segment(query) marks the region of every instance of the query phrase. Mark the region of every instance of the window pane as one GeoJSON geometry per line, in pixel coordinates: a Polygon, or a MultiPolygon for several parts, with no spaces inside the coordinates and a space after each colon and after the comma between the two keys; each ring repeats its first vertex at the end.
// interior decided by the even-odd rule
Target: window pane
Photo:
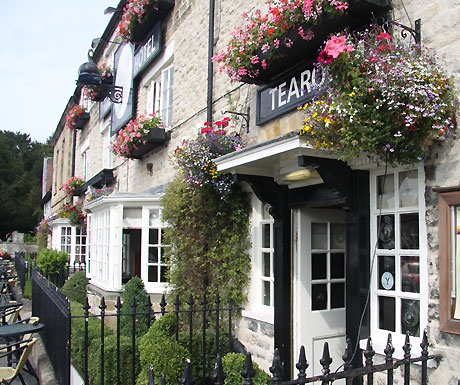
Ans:
{"type": "Polygon", "coordinates": [[[158,263],[158,248],[156,247],[149,247],[149,263],[158,263]]]}
{"type": "Polygon", "coordinates": [[[394,215],[384,215],[377,217],[377,225],[380,226],[378,245],[378,249],[395,249],[395,243],[394,220],[394,215]]]}
{"type": "Polygon", "coordinates": [[[263,224],[262,227],[262,247],[265,248],[270,248],[270,224],[263,224]]]}
{"type": "Polygon", "coordinates": [[[164,244],[164,242],[165,233],[164,229],[161,229],[161,235],[160,233],[161,237],[161,244],[164,244]]]}
{"type": "Polygon", "coordinates": [[[345,228],[344,224],[331,223],[331,237],[330,244],[331,244],[330,248],[333,249],[344,249],[345,247],[345,228]]]}
{"type": "Polygon", "coordinates": [[[401,214],[400,219],[401,235],[400,233],[401,239],[401,249],[419,249],[419,228],[418,213],[414,213],[412,214],[401,214]]]}
{"type": "Polygon", "coordinates": [[[158,282],[158,267],[156,266],[148,266],[148,281],[151,282],[158,282]]]}
{"type": "Polygon", "coordinates": [[[263,281],[263,304],[267,306],[270,306],[271,286],[271,285],[269,281],[263,281]]]}
{"type": "Polygon", "coordinates": [[[66,228],[65,227],[61,227],[61,235],[66,235],[66,228]]]}
{"type": "Polygon", "coordinates": [[[402,281],[401,283],[402,291],[409,292],[419,293],[420,289],[419,284],[420,280],[419,275],[419,258],[415,256],[401,256],[401,277],[402,281]]]}
{"type": "Polygon", "coordinates": [[[379,328],[384,330],[395,331],[395,298],[379,296],[379,328]]]}
{"type": "Polygon", "coordinates": [[[394,280],[395,274],[395,258],[392,256],[378,256],[378,273],[379,281],[378,285],[379,289],[390,290],[395,290],[394,280]]]}
{"type": "Polygon", "coordinates": [[[377,208],[387,209],[388,208],[394,208],[395,204],[394,203],[394,174],[389,174],[385,176],[379,176],[377,179],[377,208]]]}
{"type": "Polygon", "coordinates": [[[412,170],[399,173],[399,201],[400,207],[418,206],[418,175],[417,170],[412,170]]]}
{"type": "Polygon", "coordinates": [[[341,282],[342,283],[331,283],[331,307],[332,309],[345,307],[345,283],[341,282]]]}
{"type": "Polygon", "coordinates": [[[331,253],[331,265],[330,269],[331,273],[331,277],[332,279],[345,278],[345,260],[344,253],[331,253]]]}
{"type": "Polygon", "coordinates": [[[263,253],[263,276],[266,277],[270,277],[271,275],[271,258],[270,253],[263,253]]]}
{"type": "Polygon", "coordinates": [[[159,230],[155,228],[153,229],[149,229],[149,244],[158,244],[159,240],[159,230]]]}
{"type": "Polygon", "coordinates": [[[312,223],[311,226],[311,248],[314,249],[327,249],[328,247],[327,234],[327,224],[325,223],[312,223]]]}
{"type": "Polygon", "coordinates": [[[319,254],[312,254],[312,264],[311,269],[312,269],[311,273],[312,277],[313,280],[318,279],[326,279],[327,277],[327,254],[325,253],[321,253],[319,254]]]}
{"type": "Polygon", "coordinates": [[[327,309],[327,284],[316,284],[312,285],[312,310],[323,310],[327,309]]]}
{"type": "Polygon", "coordinates": [[[401,325],[402,333],[406,334],[408,331],[411,336],[420,336],[420,306],[419,301],[416,300],[402,299],[401,310],[401,325]]]}

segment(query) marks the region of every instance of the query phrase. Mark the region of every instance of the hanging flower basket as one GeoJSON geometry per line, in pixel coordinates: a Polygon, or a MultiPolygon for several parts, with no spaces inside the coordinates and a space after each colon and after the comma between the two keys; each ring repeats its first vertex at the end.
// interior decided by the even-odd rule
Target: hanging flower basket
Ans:
{"type": "Polygon", "coordinates": [[[303,2],[298,2],[294,0],[275,0],[269,7],[267,14],[263,14],[257,9],[252,17],[242,14],[248,24],[232,32],[233,37],[227,45],[227,49],[215,55],[212,60],[221,64],[221,71],[225,71],[233,81],[242,81],[247,83],[260,84],[268,83],[273,78],[309,57],[315,57],[317,49],[329,34],[338,32],[346,28],[355,29],[367,24],[372,16],[377,17],[382,15],[392,8],[390,0],[352,0],[346,1],[324,0],[314,0],[307,5],[303,2]]]}
{"type": "Polygon", "coordinates": [[[68,218],[71,224],[78,227],[82,227],[86,225],[86,212],[83,208],[81,204],[72,205],[66,202],[62,207],[59,213],[58,212],[58,217],[63,218],[68,218]]]}
{"type": "Polygon", "coordinates": [[[124,129],[120,130],[119,134],[115,140],[111,145],[111,149],[117,156],[126,158],[137,159],[141,159],[143,155],[164,144],[169,138],[169,133],[166,132],[157,111],[157,114],[142,115],[135,119],[128,122],[124,129]]]}
{"type": "Polygon", "coordinates": [[[412,47],[400,42],[394,42],[389,34],[377,28],[351,35],[342,34],[329,38],[319,56],[319,64],[330,74],[330,82],[317,91],[314,99],[301,108],[306,113],[304,125],[300,133],[309,137],[311,143],[317,148],[327,149],[339,154],[344,159],[364,154],[379,163],[392,165],[416,163],[424,159],[430,142],[446,135],[457,127],[455,117],[458,101],[451,78],[446,75],[433,52],[426,48],[412,47]]]}
{"type": "Polygon", "coordinates": [[[82,187],[85,183],[85,180],[79,177],[73,176],[66,183],[65,182],[61,188],[67,196],[78,196],[82,195],[82,187]]]}
{"type": "Polygon", "coordinates": [[[122,20],[119,24],[119,35],[125,40],[129,40],[135,43],[140,43],[152,29],[158,20],[164,18],[169,11],[174,7],[175,0],[128,0],[123,10],[122,20]]]}
{"type": "Polygon", "coordinates": [[[84,126],[89,120],[90,116],[88,112],[86,112],[85,108],[80,105],[75,105],[70,111],[66,117],[66,126],[72,129],[82,129],[84,126]]]}

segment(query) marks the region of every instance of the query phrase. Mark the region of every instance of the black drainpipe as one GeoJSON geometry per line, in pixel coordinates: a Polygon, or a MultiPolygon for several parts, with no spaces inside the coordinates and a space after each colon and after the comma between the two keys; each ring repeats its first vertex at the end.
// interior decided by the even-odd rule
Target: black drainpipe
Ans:
{"type": "Polygon", "coordinates": [[[76,150],[76,144],[77,134],[77,130],[75,127],[73,130],[73,137],[72,150],[71,169],[71,175],[72,177],[75,176],[75,168],[76,150]]]}
{"type": "Polygon", "coordinates": [[[215,2],[214,0],[210,0],[209,7],[209,29],[208,52],[208,66],[207,89],[207,122],[213,122],[212,106],[213,108],[213,65],[212,61],[214,41],[214,8],[215,2]]]}

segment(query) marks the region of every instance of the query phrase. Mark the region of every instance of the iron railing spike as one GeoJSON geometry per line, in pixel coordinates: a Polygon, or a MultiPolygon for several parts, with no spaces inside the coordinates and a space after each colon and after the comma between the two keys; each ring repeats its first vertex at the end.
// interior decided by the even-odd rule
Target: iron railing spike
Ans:
{"type": "Polygon", "coordinates": [[[282,367],[280,355],[279,350],[278,348],[275,348],[272,364],[272,365],[269,369],[272,374],[272,384],[276,384],[281,382],[282,380],[282,367]]]}
{"type": "Polygon", "coordinates": [[[186,359],[185,363],[184,368],[183,374],[179,382],[182,385],[192,385],[194,381],[193,378],[192,374],[192,370],[189,359],[186,359]]]}
{"type": "Polygon", "coordinates": [[[342,359],[344,362],[344,370],[348,370],[348,369],[351,365],[351,360],[353,355],[353,351],[351,343],[351,339],[348,337],[346,337],[346,346],[344,352],[343,356],[342,354],[342,359]]]}
{"type": "Polygon", "coordinates": [[[165,310],[167,303],[165,298],[165,294],[163,294],[161,300],[160,304],[161,314],[163,315],[165,314],[165,310]]]}
{"type": "Polygon", "coordinates": [[[220,355],[218,354],[216,358],[216,362],[214,372],[212,378],[214,385],[223,385],[226,377],[226,375],[223,370],[222,359],[220,355]]]}
{"type": "Polygon", "coordinates": [[[306,358],[306,355],[304,346],[302,345],[300,348],[298,364],[297,362],[296,367],[299,372],[298,375],[298,379],[301,380],[306,378],[306,369],[307,369],[309,365],[306,358]]]}
{"type": "Polygon", "coordinates": [[[154,382],[154,381],[153,364],[151,363],[149,364],[148,377],[148,385],[155,385],[154,382]]]}
{"type": "Polygon", "coordinates": [[[246,355],[243,370],[241,374],[245,380],[243,385],[252,385],[253,383],[253,379],[255,375],[255,371],[253,366],[251,354],[250,353],[246,353],[246,355]]]}
{"type": "Polygon", "coordinates": [[[332,363],[332,359],[330,355],[329,349],[328,342],[325,342],[323,348],[323,354],[321,359],[320,360],[320,364],[322,365],[323,369],[322,368],[323,374],[327,376],[330,372],[330,364],[332,363]]]}
{"type": "Polygon", "coordinates": [[[373,358],[375,354],[375,352],[373,348],[371,337],[369,336],[367,340],[366,349],[364,352],[364,357],[365,355],[366,359],[365,363],[367,367],[369,367],[373,365],[373,358]]]}
{"type": "Polygon", "coordinates": [[[160,380],[160,385],[166,385],[166,383],[165,374],[163,373],[161,373],[160,380]]]}

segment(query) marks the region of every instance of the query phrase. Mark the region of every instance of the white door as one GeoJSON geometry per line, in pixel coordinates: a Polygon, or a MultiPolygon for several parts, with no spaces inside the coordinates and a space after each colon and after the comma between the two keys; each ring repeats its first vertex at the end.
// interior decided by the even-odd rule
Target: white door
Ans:
{"type": "Polygon", "coordinates": [[[308,376],[321,374],[320,360],[322,356],[324,342],[328,342],[330,354],[333,360],[331,367],[332,372],[342,364],[342,356],[344,352],[346,327],[345,310],[345,237],[344,212],[340,210],[324,209],[298,209],[293,212],[294,256],[294,359],[296,363],[300,346],[305,347],[309,367],[307,371],[308,376]]]}

